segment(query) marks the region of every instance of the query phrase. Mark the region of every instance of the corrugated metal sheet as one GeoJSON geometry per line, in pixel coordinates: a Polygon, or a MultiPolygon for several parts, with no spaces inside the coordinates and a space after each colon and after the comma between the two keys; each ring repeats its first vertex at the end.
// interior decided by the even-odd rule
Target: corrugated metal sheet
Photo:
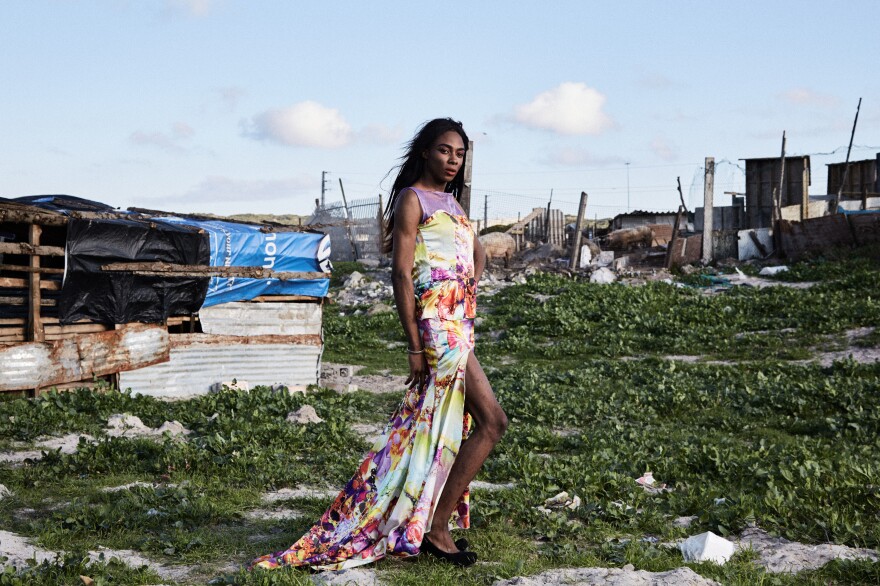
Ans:
{"type": "Polygon", "coordinates": [[[168,360],[170,347],[168,331],[163,327],[141,324],[132,324],[118,330],[98,333],[84,334],[52,342],[31,342],[0,348],[0,391],[32,389],[81,380],[154,364],[168,360]]]}
{"type": "Polygon", "coordinates": [[[237,302],[222,304],[201,309],[198,313],[204,333],[245,336],[321,334],[322,318],[322,305],[316,302],[288,302],[242,303],[237,302]]]}
{"type": "Polygon", "coordinates": [[[135,393],[161,397],[183,397],[208,393],[214,384],[232,381],[246,381],[250,386],[267,385],[303,386],[318,383],[319,364],[322,348],[319,336],[265,336],[244,338],[203,334],[172,334],[172,346],[168,362],[120,374],[120,389],[130,388],[135,393]]]}
{"type": "MultiPolygon", "coordinates": [[[[773,158],[745,159],[746,173],[746,214],[749,228],[757,228],[770,227],[772,219],[773,199],[773,189],[778,188],[781,168],[779,157],[773,158]]],[[[798,157],[786,158],[780,206],[799,205],[808,193],[810,182],[810,157],[798,157]]]]}
{"type": "MultiPolygon", "coordinates": [[[[877,158],[850,162],[846,182],[843,191],[843,199],[860,199],[865,188],[870,193],[880,193],[880,176],[878,176],[878,161],[880,161],[880,153],[877,158]]],[[[828,164],[827,193],[836,195],[841,186],[846,165],[845,163],[828,164]]]]}

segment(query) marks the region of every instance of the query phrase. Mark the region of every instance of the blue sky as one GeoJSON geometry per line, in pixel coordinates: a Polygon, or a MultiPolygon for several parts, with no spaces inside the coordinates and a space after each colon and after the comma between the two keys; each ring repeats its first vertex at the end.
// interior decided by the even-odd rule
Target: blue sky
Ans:
{"type": "Polygon", "coordinates": [[[309,213],[320,193],[321,171],[330,171],[328,200],[338,200],[340,177],[349,199],[374,196],[391,186],[385,176],[417,126],[429,118],[448,115],[461,120],[474,140],[474,201],[489,193],[490,215],[514,215],[546,201],[551,189],[562,208],[572,209],[582,189],[590,193],[590,215],[606,216],[630,208],[672,209],[677,205],[676,176],[680,176],[689,204],[701,202],[703,157],[714,156],[718,163],[715,200],[728,201],[720,192],[743,189],[739,158],[777,156],[785,129],[791,154],[813,154],[812,193],[825,193],[825,163],[843,161],[858,97],[864,98],[852,159],[874,158],[880,150],[880,78],[877,74],[879,3],[875,1],[821,2],[455,2],[311,2],[223,0],[33,0],[0,3],[0,109],[0,197],[63,192],[123,207],[136,206],[195,212],[309,213]]]}

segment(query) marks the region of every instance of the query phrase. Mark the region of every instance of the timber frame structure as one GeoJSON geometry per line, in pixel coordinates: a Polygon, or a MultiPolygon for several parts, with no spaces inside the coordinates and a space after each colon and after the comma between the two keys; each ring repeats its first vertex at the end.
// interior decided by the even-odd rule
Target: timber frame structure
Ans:
{"type": "MultiPolygon", "coordinates": [[[[163,324],[117,324],[84,320],[61,324],[58,307],[65,276],[67,226],[70,219],[95,220],[134,219],[142,222],[172,214],[134,208],[124,211],[68,211],[62,213],[0,197],[0,392],[17,391],[34,397],[51,388],[64,389],[95,385],[101,380],[118,387],[119,373],[167,362],[173,346],[187,343],[185,337],[203,338],[199,314],[169,316],[163,324]]],[[[263,267],[182,265],[159,262],[137,263],[114,263],[101,266],[102,271],[173,277],[226,277],[288,279],[329,279],[329,272],[277,272],[263,267]]],[[[319,322],[318,331],[290,338],[288,342],[321,347],[320,310],[324,298],[300,295],[267,295],[253,299],[247,303],[279,302],[316,304],[319,322]]],[[[267,223],[259,225],[262,232],[296,232],[305,230],[298,227],[267,223]]],[[[260,344],[260,340],[248,337],[246,343],[260,344]]],[[[186,215],[195,218],[215,220],[220,218],[186,215]]],[[[245,343],[243,335],[237,343],[245,343]]]]}

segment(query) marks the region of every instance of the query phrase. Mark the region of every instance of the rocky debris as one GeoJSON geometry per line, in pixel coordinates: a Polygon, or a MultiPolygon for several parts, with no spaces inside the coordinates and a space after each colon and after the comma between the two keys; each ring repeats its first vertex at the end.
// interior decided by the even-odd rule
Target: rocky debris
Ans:
{"type": "Polygon", "coordinates": [[[324,420],[318,416],[313,406],[309,405],[304,405],[296,411],[288,414],[286,420],[287,422],[299,424],[310,424],[323,422],[324,420]]]}
{"type": "Polygon", "coordinates": [[[107,435],[111,437],[124,437],[129,438],[162,436],[165,432],[169,433],[173,436],[180,436],[187,435],[191,432],[177,421],[165,422],[158,428],[154,429],[145,425],[139,417],[128,414],[114,414],[109,419],[107,425],[107,435]]]}
{"type": "Polygon", "coordinates": [[[567,255],[565,249],[556,244],[550,243],[546,243],[531,249],[526,250],[520,255],[520,259],[528,263],[532,263],[538,261],[545,261],[558,259],[567,255]]]}
{"type": "Polygon", "coordinates": [[[632,565],[628,564],[622,568],[570,568],[550,570],[537,575],[496,581],[493,586],[669,586],[720,586],[719,582],[704,578],[689,568],[685,567],[663,572],[651,572],[643,570],[635,570],[632,565]]]}
{"type": "Polygon", "coordinates": [[[12,495],[11,491],[6,487],[4,485],[0,484],[0,500],[1,500],[12,495]]]}
{"type": "Polygon", "coordinates": [[[608,247],[614,250],[628,250],[639,247],[648,248],[651,246],[653,239],[653,232],[649,226],[640,226],[638,227],[621,229],[611,232],[608,236],[608,247]]]}
{"type": "Polygon", "coordinates": [[[695,562],[712,561],[722,565],[728,561],[736,551],[735,544],[711,532],[707,532],[690,537],[682,542],[679,546],[682,553],[683,557],[686,562],[695,562]]]}
{"type": "Polygon", "coordinates": [[[866,559],[875,562],[880,558],[876,550],[852,548],[846,546],[828,543],[816,545],[809,545],[790,541],[781,537],[772,537],[765,531],[757,527],[749,527],[741,533],[737,545],[739,549],[752,548],[758,555],[758,563],[772,573],[795,573],[805,570],[816,569],[835,559],[853,560],[858,559],[866,559]]]}
{"type": "Polygon", "coordinates": [[[364,282],[364,275],[358,271],[354,271],[344,280],[344,288],[349,288],[356,287],[360,285],[364,282]]]}
{"type": "Polygon", "coordinates": [[[369,308],[366,313],[371,316],[380,314],[385,313],[392,313],[396,310],[391,306],[384,303],[380,302],[375,304],[369,308]]]}
{"type": "Polygon", "coordinates": [[[338,496],[340,489],[311,487],[299,487],[294,489],[288,488],[284,488],[274,491],[264,493],[261,498],[263,503],[271,503],[300,498],[309,498],[320,499],[338,496]]]}
{"type": "Polygon", "coordinates": [[[615,273],[610,269],[606,267],[598,267],[590,276],[590,282],[592,283],[607,284],[612,283],[617,280],[615,273]]]}

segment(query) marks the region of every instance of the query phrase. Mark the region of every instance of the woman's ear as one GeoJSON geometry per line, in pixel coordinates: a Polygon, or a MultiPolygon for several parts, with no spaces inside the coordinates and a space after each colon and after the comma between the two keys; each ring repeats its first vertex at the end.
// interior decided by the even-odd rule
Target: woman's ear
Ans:
{"type": "Polygon", "coordinates": [[[423,150],[421,155],[423,159],[427,159],[428,157],[428,152],[427,150],[423,150]]]}

